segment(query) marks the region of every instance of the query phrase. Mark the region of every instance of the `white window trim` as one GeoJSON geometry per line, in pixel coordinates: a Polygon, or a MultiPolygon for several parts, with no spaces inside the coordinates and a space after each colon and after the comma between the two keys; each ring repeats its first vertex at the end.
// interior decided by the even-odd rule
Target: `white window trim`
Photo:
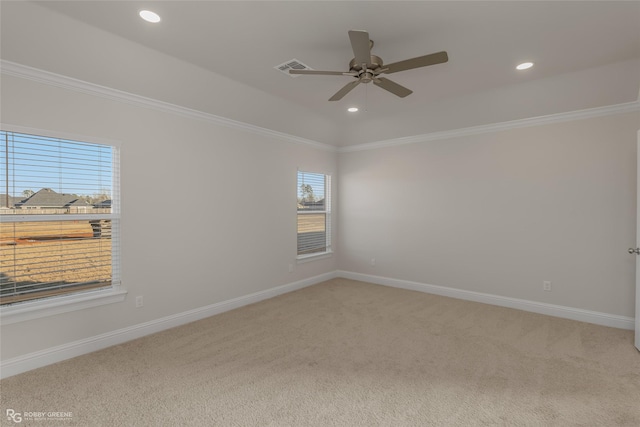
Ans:
{"type": "Polygon", "coordinates": [[[328,251],[311,254],[305,255],[298,255],[296,259],[296,264],[300,264],[320,259],[329,258],[333,256],[333,252],[332,250],[328,250],[328,251]]]}
{"type": "Polygon", "coordinates": [[[128,292],[117,285],[115,285],[108,289],[81,292],[74,294],[47,298],[19,303],[4,307],[0,307],[0,323],[3,325],[15,323],[84,309],[124,301],[128,292]]]}
{"type": "MultiPolygon", "coordinates": [[[[120,246],[115,253],[119,256],[112,266],[118,277],[109,288],[79,292],[67,295],[54,296],[35,300],[22,302],[6,306],[0,306],[0,324],[6,325],[55,315],[124,301],[127,294],[126,289],[122,288],[120,282],[120,246]]],[[[121,144],[117,141],[60,132],[39,129],[0,123],[0,128],[5,131],[58,138],[112,146],[116,148],[115,168],[116,172],[113,177],[117,180],[113,184],[113,194],[118,196],[113,198],[112,211],[112,219],[120,219],[120,189],[119,182],[120,154],[121,144]]],[[[19,220],[20,215],[3,217],[1,222],[13,222],[19,220]]],[[[119,245],[120,239],[118,235],[117,244],[119,245]]]]}
{"type": "MultiPolygon", "coordinates": [[[[315,173],[324,175],[326,180],[328,177],[329,184],[325,189],[325,197],[327,200],[327,204],[324,211],[305,212],[301,214],[324,213],[328,218],[329,223],[332,225],[333,217],[333,190],[332,192],[333,181],[332,174],[328,172],[317,172],[310,170],[302,169],[298,168],[295,175],[299,172],[315,173]]],[[[333,257],[332,242],[333,227],[331,226],[327,235],[327,250],[323,252],[318,252],[310,254],[304,254],[302,255],[296,254],[296,264],[301,264],[313,261],[333,257]]],[[[297,223],[297,216],[301,213],[297,212],[296,221],[297,223]]],[[[296,187],[298,182],[296,176],[296,187]]]]}

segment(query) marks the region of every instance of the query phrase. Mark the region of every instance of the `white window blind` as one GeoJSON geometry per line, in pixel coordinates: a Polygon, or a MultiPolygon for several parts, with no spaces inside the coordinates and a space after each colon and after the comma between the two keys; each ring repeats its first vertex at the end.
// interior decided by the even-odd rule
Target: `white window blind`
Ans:
{"type": "Polygon", "coordinates": [[[110,145],[97,144],[4,131],[0,131],[0,306],[83,291],[119,286],[119,157],[118,148],[110,145]]]}
{"type": "Polygon", "coordinates": [[[331,176],[324,174],[298,171],[297,182],[298,186],[297,201],[297,251],[298,257],[303,257],[331,251],[331,176]]]}

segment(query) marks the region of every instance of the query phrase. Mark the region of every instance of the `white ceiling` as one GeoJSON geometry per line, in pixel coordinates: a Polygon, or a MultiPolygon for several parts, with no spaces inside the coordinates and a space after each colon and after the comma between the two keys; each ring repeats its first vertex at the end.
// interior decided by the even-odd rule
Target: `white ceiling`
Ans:
{"type": "MultiPolygon", "coordinates": [[[[315,115],[336,128],[329,134],[290,128],[272,111],[263,111],[261,117],[231,108],[226,116],[339,146],[401,137],[638,100],[640,73],[640,2],[584,1],[527,2],[337,1],[51,1],[37,2],[39,10],[61,14],[240,83],[238,91],[254,89],[284,101],[294,109],[315,115]],[[351,29],[367,30],[375,43],[373,52],[388,63],[445,50],[450,54],[448,63],[398,73],[387,77],[415,91],[403,100],[372,85],[360,85],[337,103],[327,99],[352,78],[341,76],[300,76],[292,78],[273,68],[293,57],[318,70],[347,71],[352,54],[347,31],[351,29]],[[137,16],[139,9],[152,9],[163,17],[160,24],[148,24],[137,16]],[[536,62],[533,69],[518,73],[516,65],[526,60],[536,62]],[[345,111],[348,106],[359,106],[362,111],[350,115],[345,111]]],[[[54,64],[56,56],[26,54],[20,43],[37,43],[18,32],[16,21],[28,25],[30,11],[36,6],[3,3],[3,59],[60,72],[62,67],[54,64]]],[[[91,27],[80,25],[48,30],[42,22],[34,31],[39,32],[44,47],[49,31],[72,32],[76,38],[88,37],[91,27]]],[[[115,78],[98,81],[98,70],[89,70],[87,64],[77,63],[72,77],[119,86],[115,78]]],[[[189,76],[180,76],[181,85],[189,85],[189,76]]],[[[106,50],[99,54],[108,57],[116,53],[106,50]]],[[[145,95],[163,99],[163,93],[145,95]]]]}

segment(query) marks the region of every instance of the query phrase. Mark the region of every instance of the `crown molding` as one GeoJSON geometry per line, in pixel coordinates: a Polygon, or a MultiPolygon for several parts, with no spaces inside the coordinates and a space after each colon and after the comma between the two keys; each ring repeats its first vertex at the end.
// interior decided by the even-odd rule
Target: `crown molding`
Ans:
{"type": "Polygon", "coordinates": [[[0,73],[7,75],[25,79],[48,85],[95,96],[114,101],[121,102],[140,107],[152,109],[180,116],[204,121],[232,128],[297,144],[301,144],[325,151],[336,152],[337,147],[300,137],[250,124],[197,110],[115,89],[28,66],[5,60],[0,60],[0,73]]]}
{"type": "Polygon", "coordinates": [[[338,148],[338,153],[362,151],[401,145],[441,140],[474,135],[497,132],[520,128],[544,125],[564,122],[640,111],[640,101],[637,100],[632,102],[614,105],[560,113],[549,115],[510,121],[437,132],[379,141],[338,148]]]}
{"type": "Polygon", "coordinates": [[[321,150],[340,153],[355,152],[408,144],[427,142],[515,129],[618,114],[640,111],[640,100],[627,103],[554,114],[536,117],[469,127],[365,143],[350,146],[338,147],[331,145],[277,131],[170,103],[103,86],[13,62],[0,59],[0,73],[7,75],[30,80],[44,84],[112,100],[194,119],[201,120],[292,143],[305,145],[321,150]]]}

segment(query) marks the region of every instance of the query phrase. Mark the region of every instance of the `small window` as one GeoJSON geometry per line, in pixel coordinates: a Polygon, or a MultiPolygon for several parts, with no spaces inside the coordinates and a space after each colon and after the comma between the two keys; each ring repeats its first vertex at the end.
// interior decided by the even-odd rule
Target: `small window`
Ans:
{"type": "Polygon", "coordinates": [[[5,306],[18,303],[119,286],[119,255],[118,246],[119,227],[118,148],[113,146],[97,144],[4,131],[0,132],[0,305],[5,306]]]}
{"type": "Polygon", "coordinates": [[[331,252],[331,175],[298,171],[297,180],[297,254],[299,259],[331,252]]]}

